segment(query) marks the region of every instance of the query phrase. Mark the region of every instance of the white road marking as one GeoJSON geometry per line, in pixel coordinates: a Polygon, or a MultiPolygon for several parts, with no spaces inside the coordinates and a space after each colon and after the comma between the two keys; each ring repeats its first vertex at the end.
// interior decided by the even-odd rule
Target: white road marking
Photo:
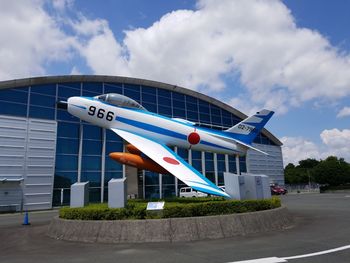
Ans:
{"type": "Polygon", "coordinates": [[[344,246],[336,248],[318,252],[307,254],[294,256],[286,257],[280,257],[282,258],[277,257],[273,257],[256,259],[240,261],[230,262],[233,263],[279,263],[288,262],[288,260],[299,259],[301,258],[312,257],[327,254],[336,252],[348,249],[350,249],[350,245],[345,245],[347,246],[344,246]]]}
{"type": "Polygon", "coordinates": [[[275,257],[268,257],[270,258],[265,258],[249,260],[240,261],[230,262],[233,263],[281,263],[286,262],[288,261],[281,258],[275,257]]]}
{"type": "Polygon", "coordinates": [[[350,245],[346,245],[348,246],[344,246],[333,249],[323,251],[319,252],[313,253],[302,255],[295,256],[289,257],[284,257],[283,259],[289,260],[292,259],[296,259],[310,257],[322,255],[336,252],[348,249],[350,249],[350,245]]]}

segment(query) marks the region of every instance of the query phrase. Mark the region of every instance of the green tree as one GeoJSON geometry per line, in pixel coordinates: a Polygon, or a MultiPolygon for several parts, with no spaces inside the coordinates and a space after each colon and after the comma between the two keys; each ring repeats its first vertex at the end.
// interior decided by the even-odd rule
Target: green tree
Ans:
{"type": "Polygon", "coordinates": [[[331,186],[345,185],[344,184],[350,183],[350,165],[342,158],[338,158],[334,156],[330,156],[322,161],[316,166],[313,168],[312,173],[314,177],[316,182],[322,184],[328,184],[331,186]]]}
{"type": "Polygon", "coordinates": [[[299,161],[299,163],[296,167],[295,165],[290,163],[286,166],[284,171],[285,177],[285,182],[288,184],[308,184],[310,179],[313,183],[314,181],[313,174],[310,172],[314,167],[318,165],[320,161],[319,161],[315,159],[307,158],[309,159],[299,161]]]}

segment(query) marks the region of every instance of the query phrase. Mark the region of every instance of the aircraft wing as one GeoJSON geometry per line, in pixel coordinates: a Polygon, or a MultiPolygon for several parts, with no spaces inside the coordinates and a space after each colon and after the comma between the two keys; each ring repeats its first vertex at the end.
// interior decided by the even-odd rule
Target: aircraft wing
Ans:
{"type": "Polygon", "coordinates": [[[190,165],[178,155],[168,147],[165,145],[140,135],[129,132],[124,130],[111,128],[111,130],[124,139],[139,149],[146,155],[161,166],[179,179],[187,185],[198,191],[204,192],[209,194],[226,197],[231,197],[219,188],[190,165]]]}

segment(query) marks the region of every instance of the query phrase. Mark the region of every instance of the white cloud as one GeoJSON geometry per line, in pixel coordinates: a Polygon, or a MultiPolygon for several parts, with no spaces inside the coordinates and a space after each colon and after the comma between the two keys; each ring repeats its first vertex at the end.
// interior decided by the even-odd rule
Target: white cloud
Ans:
{"type": "Polygon", "coordinates": [[[334,129],[322,131],[320,135],[323,144],[318,145],[311,141],[301,137],[285,137],[281,138],[283,145],[282,147],[284,160],[284,165],[291,163],[297,164],[301,160],[309,158],[323,159],[331,155],[344,158],[345,160],[350,161],[350,153],[349,149],[350,141],[350,129],[341,130],[334,128],[334,129]]]}
{"type": "Polygon", "coordinates": [[[281,141],[283,144],[282,149],[283,153],[284,163],[285,167],[288,163],[292,163],[296,164],[301,160],[309,158],[313,158],[317,159],[321,158],[319,150],[319,147],[313,142],[305,139],[301,137],[283,137],[282,136],[281,141]]]}
{"type": "MultiPolygon", "coordinates": [[[[214,96],[216,92],[220,92],[220,97],[245,111],[264,107],[275,110],[280,114],[308,100],[333,101],[350,95],[350,55],[343,52],[332,46],[327,39],[316,31],[297,27],[289,10],[281,1],[275,0],[224,0],[220,1],[208,0],[198,1],[196,10],[177,10],[164,15],[161,19],[148,28],[138,28],[125,31],[125,37],[121,43],[117,41],[107,21],[103,19],[91,19],[78,12],[68,12],[59,12],[51,15],[43,8],[45,0],[26,1],[0,1],[0,14],[2,22],[0,28],[0,71],[0,79],[34,76],[47,73],[46,66],[53,62],[62,61],[71,62],[70,58],[78,52],[95,74],[121,75],[145,78],[169,83],[201,91],[214,96]],[[238,79],[239,85],[227,86],[226,79],[238,79]],[[231,101],[232,94],[240,93],[231,101]]],[[[54,0],[51,5],[57,10],[74,9],[73,0],[54,0]]],[[[339,112],[340,117],[347,113],[339,112]]]]}
{"type": "Polygon", "coordinates": [[[350,116],[350,107],[345,107],[341,109],[337,115],[337,118],[347,117],[350,116]]]}
{"type": "Polygon", "coordinates": [[[344,157],[345,159],[350,160],[350,154],[349,150],[350,142],[350,129],[338,130],[340,129],[333,129],[329,130],[324,130],[320,135],[322,141],[330,150],[335,155],[340,157],[344,157]]]}
{"type": "Polygon", "coordinates": [[[61,12],[73,7],[74,0],[53,0],[52,3],[54,8],[61,12]]]}
{"type": "Polygon", "coordinates": [[[0,80],[23,77],[29,77],[35,75],[41,75],[46,73],[45,65],[53,61],[62,61],[66,60],[71,56],[72,48],[74,45],[74,38],[67,36],[57,25],[54,19],[47,14],[42,7],[43,1],[32,1],[21,0],[17,1],[0,1],[0,15],[1,19],[0,28],[0,80]]]}
{"type": "Polygon", "coordinates": [[[246,95],[250,100],[250,104],[274,109],[281,113],[286,112],[290,107],[297,106],[306,101],[316,99],[324,99],[333,100],[350,95],[350,56],[341,52],[331,45],[328,40],[316,31],[297,27],[290,12],[282,2],[276,0],[254,1],[239,0],[233,1],[224,1],[203,0],[198,2],[197,10],[178,10],[167,14],[148,28],[139,28],[127,31],[123,43],[118,43],[112,35],[105,30],[105,34],[100,35],[98,43],[94,37],[91,40],[97,50],[103,48],[110,51],[93,58],[83,53],[94,72],[101,73],[107,68],[109,73],[119,75],[125,71],[131,76],[153,79],[207,92],[235,89],[235,87],[225,87],[224,77],[239,74],[241,82],[246,89],[246,95]]]}

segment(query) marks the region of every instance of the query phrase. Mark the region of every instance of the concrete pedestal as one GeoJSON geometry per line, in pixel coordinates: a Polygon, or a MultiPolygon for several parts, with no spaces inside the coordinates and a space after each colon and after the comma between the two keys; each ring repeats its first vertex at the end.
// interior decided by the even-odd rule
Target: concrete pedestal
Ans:
{"type": "Polygon", "coordinates": [[[245,199],[245,185],[244,176],[239,175],[231,173],[225,172],[224,171],[224,175],[225,189],[226,193],[230,195],[232,199],[238,200],[242,200],[245,199]]]}
{"type": "Polygon", "coordinates": [[[74,208],[79,207],[83,207],[87,205],[89,201],[89,182],[83,182],[79,183],[75,183],[72,185],[71,186],[71,190],[70,207],[74,208]]]}
{"type": "Polygon", "coordinates": [[[263,197],[264,199],[268,199],[271,198],[270,180],[268,176],[264,175],[261,175],[262,185],[263,193],[263,197]]]}
{"type": "Polygon", "coordinates": [[[122,178],[124,179],[111,179],[108,183],[108,207],[111,208],[121,208],[125,207],[127,199],[127,187],[126,178],[122,178]]]}
{"type": "Polygon", "coordinates": [[[263,191],[262,180],[260,175],[246,174],[244,175],[245,179],[245,195],[246,199],[262,199],[264,198],[263,191]]]}

